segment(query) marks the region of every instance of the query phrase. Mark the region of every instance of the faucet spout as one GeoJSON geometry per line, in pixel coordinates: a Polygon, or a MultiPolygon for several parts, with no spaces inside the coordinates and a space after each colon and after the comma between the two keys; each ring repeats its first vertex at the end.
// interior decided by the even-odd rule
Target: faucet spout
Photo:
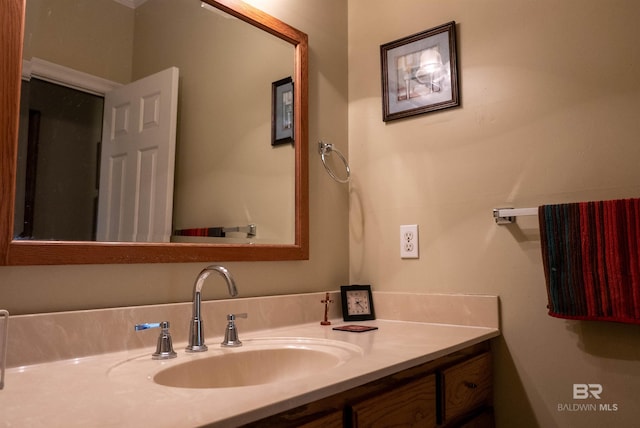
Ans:
{"type": "Polygon", "coordinates": [[[204,337],[203,326],[201,316],[201,293],[204,282],[212,272],[216,272],[222,276],[225,280],[227,285],[228,291],[231,297],[236,297],[238,293],[234,280],[227,268],[217,265],[211,265],[202,270],[197,277],[193,289],[193,314],[190,326],[189,340],[189,344],[186,349],[187,352],[200,352],[207,351],[208,347],[204,344],[204,337]]]}

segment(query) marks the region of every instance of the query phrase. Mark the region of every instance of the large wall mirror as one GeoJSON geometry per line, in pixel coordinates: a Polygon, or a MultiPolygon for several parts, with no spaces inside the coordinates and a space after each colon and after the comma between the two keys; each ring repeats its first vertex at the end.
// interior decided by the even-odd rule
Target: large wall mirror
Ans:
{"type": "Polygon", "coordinates": [[[180,262],[250,260],[299,260],[308,258],[308,224],[307,35],[239,0],[94,0],[15,0],[7,0],[0,5],[3,61],[0,70],[1,181],[0,232],[0,265],[180,262]]]}

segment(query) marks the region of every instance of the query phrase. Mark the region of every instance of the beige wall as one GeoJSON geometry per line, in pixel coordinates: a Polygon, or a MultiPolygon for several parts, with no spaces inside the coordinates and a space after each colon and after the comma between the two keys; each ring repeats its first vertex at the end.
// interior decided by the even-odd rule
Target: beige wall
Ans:
{"type": "MultiPolygon", "coordinates": [[[[270,295],[335,289],[348,281],[348,189],[332,181],[323,170],[316,149],[317,139],[329,137],[342,144],[347,142],[347,18],[347,4],[340,0],[307,0],[302,9],[298,0],[278,0],[261,7],[267,12],[307,33],[310,39],[309,102],[310,185],[310,260],[286,262],[246,262],[224,263],[234,275],[241,296],[270,295]]],[[[0,306],[15,314],[171,302],[190,301],[195,276],[206,264],[189,264],[0,267],[0,306]]],[[[220,279],[211,278],[203,290],[205,299],[226,298],[226,289],[220,279]]],[[[322,305],[318,303],[319,316],[322,316],[322,305]]]]}
{"type": "Polygon", "coordinates": [[[392,291],[484,293],[500,295],[503,337],[496,343],[496,406],[499,427],[636,427],[640,412],[637,396],[640,389],[640,327],[610,323],[569,322],[546,316],[546,295],[536,218],[520,218],[516,227],[495,226],[491,216],[493,207],[534,207],[541,204],[637,196],[640,186],[640,120],[640,26],[640,2],[620,1],[402,0],[349,0],[349,153],[353,176],[350,203],[350,281],[370,283],[378,290],[392,291]],[[385,124],[381,119],[379,45],[453,20],[457,21],[462,107],[385,124]],[[604,390],[600,403],[618,404],[618,412],[558,412],[558,404],[581,403],[572,399],[573,383],[602,383],[604,390]],[[420,260],[399,259],[399,225],[416,223],[420,226],[420,260]]]}
{"type": "Polygon", "coordinates": [[[89,2],[80,2],[64,0],[28,0],[27,5],[23,58],[28,59],[36,57],[80,71],[121,83],[131,82],[134,20],[133,10],[111,0],[93,0],[89,2]]]}

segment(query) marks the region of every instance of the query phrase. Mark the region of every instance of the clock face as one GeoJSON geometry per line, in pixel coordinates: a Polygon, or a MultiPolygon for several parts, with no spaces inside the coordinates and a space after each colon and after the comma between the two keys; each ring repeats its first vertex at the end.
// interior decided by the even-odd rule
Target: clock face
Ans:
{"type": "Polygon", "coordinates": [[[352,291],[347,291],[347,307],[349,315],[361,315],[370,314],[371,312],[368,292],[365,290],[356,290],[352,291]]]}

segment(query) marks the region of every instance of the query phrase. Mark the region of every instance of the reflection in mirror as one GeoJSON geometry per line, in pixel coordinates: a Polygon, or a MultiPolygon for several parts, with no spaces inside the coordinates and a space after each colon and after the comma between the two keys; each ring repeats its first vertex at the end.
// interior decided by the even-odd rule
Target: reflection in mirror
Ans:
{"type": "Polygon", "coordinates": [[[271,82],[295,75],[295,51],[291,44],[198,0],[181,1],[148,0],[135,7],[111,0],[92,0],[90,8],[85,0],[27,0],[26,6],[14,239],[81,241],[203,242],[239,242],[293,244],[295,239],[295,154],[293,145],[271,147],[271,82]],[[154,81],[147,77],[175,67],[175,82],[154,81]],[[256,233],[244,231],[251,223],[256,233]]]}
{"type": "MultiPolygon", "coordinates": [[[[0,65],[0,129],[4,137],[0,140],[0,198],[16,202],[0,204],[0,265],[182,262],[252,260],[299,260],[308,258],[308,176],[307,79],[308,47],[306,34],[238,0],[173,1],[169,0],[108,0],[82,1],[28,0],[26,15],[24,0],[0,1],[0,47],[4,60],[0,65]],[[98,160],[106,144],[103,134],[114,134],[131,124],[138,128],[158,122],[158,109],[149,109],[137,120],[128,112],[104,121],[101,110],[117,110],[109,107],[107,94],[166,69],[177,83],[174,169],[141,169],[150,183],[162,176],[174,187],[166,202],[169,228],[149,242],[88,242],[101,237],[100,190],[105,173],[98,160]],[[294,144],[271,146],[272,83],[291,76],[295,86],[293,104],[294,144]],[[54,121],[69,127],[71,119],[82,121],[61,143],[41,137],[54,121]],[[226,237],[173,236],[176,230],[221,230],[226,237]],[[77,112],[67,112],[56,105],[51,119],[50,100],[82,107],[77,112]],[[50,169],[49,160],[64,158],[63,170],[50,169]],[[82,147],[65,148],[77,139],[85,142],[82,147]],[[81,206],[66,206],[77,199],[85,199],[81,206]],[[56,28],[63,31],[54,36],[46,32],[56,28]],[[56,209],[69,221],[60,223],[56,209]],[[25,83],[20,94],[20,70],[25,83]],[[35,92],[48,94],[35,101],[35,92]],[[24,145],[18,147],[18,128],[24,145]],[[123,6],[129,3],[138,4],[136,8],[123,6]]],[[[115,238],[105,235],[104,240],[145,241],[129,229],[115,238]]],[[[145,187],[139,194],[152,200],[152,194],[145,187]]],[[[153,97],[142,97],[149,105],[156,106],[153,97]]],[[[146,217],[163,217],[151,209],[146,217]]],[[[157,166],[152,158],[140,161],[157,166]]]]}

